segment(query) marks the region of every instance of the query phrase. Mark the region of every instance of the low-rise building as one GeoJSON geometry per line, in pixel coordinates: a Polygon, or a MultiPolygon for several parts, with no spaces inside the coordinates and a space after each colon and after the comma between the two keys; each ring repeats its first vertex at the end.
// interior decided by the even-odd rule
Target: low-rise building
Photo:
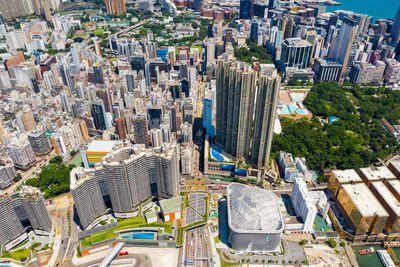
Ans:
{"type": "Polygon", "coordinates": [[[353,184],[346,184],[342,185],[337,195],[338,206],[342,214],[346,219],[346,220],[351,227],[355,235],[374,234],[378,234],[382,233],[389,215],[370,190],[364,183],[357,183],[353,184]]]}
{"type": "Polygon", "coordinates": [[[376,181],[380,181],[391,180],[396,179],[396,176],[385,166],[380,166],[378,167],[374,167],[360,168],[360,176],[367,186],[370,186],[371,183],[376,181]]]}
{"type": "Polygon", "coordinates": [[[181,216],[181,209],[182,201],[181,197],[176,197],[168,199],[162,200],[161,199],[160,203],[162,215],[164,219],[165,222],[176,221],[180,222],[181,216]]]}
{"type": "Polygon", "coordinates": [[[322,191],[309,191],[304,180],[296,177],[294,186],[293,186],[291,198],[296,215],[301,217],[303,221],[303,226],[301,230],[306,233],[310,233],[314,232],[314,224],[315,218],[318,212],[323,218],[326,218],[330,205],[324,192],[322,191]]]}
{"type": "Polygon", "coordinates": [[[331,194],[333,197],[337,197],[337,195],[342,185],[349,184],[362,183],[362,179],[361,178],[354,169],[349,169],[345,170],[332,170],[332,172],[329,178],[328,185],[328,190],[331,194]]]}
{"type": "Polygon", "coordinates": [[[292,154],[284,152],[285,151],[280,151],[279,158],[279,164],[281,168],[284,175],[284,180],[287,182],[294,182],[296,178],[300,178],[306,181],[311,181],[313,175],[306,165],[306,161],[305,158],[294,158],[292,154]]]}

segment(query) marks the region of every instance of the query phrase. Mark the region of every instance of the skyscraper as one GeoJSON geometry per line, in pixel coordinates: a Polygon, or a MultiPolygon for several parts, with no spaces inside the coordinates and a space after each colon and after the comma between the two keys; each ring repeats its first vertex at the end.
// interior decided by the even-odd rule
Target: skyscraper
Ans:
{"type": "Polygon", "coordinates": [[[150,144],[150,140],[148,124],[146,115],[144,114],[139,114],[141,113],[137,114],[132,122],[133,127],[134,141],[137,144],[144,144],[148,145],[150,144]]]}
{"type": "Polygon", "coordinates": [[[43,131],[38,131],[36,132],[31,132],[28,136],[29,143],[30,143],[35,154],[40,155],[44,155],[48,153],[51,149],[50,145],[45,132],[43,131]]]}
{"type": "Polygon", "coordinates": [[[276,71],[272,74],[261,71],[259,81],[258,90],[255,113],[255,117],[252,143],[251,158],[252,163],[259,167],[264,167],[268,165],[269,157],[271,148],[275,118],[276,108],[280,86],[280,78],[276,71]]]}
{"type": "Polygon", "coordinates": [[[101,99],[97,99],[92,103],[92,107],[91,111],[95,126],[96,129],[99,130],[108,130],[110,126],[109,125],[106,116],[106,114],[103,101],[101,99]]]}
{"type": "Polygon", "coordinates": [[[106,8],[107,14],[121,15],[125,13],[126,11],[125,0],[104,0],[106,8]]]}
{"type": "Polygon", "coordinates": [[[390,36],[392,39],[392,43],[396,43],[396,45],[399,41],[400,33],[400,6],[399,6],[394,22],[391,31],[390,36]]]}
{"type": "Polygon", "coordinates": [[[115,120],[115,126],[116,132],[119,136],[120,140],[123,140],[127,138],[125,123],[123,118],[119,118],[115,120]]]}
{"type": "Polygon", "coordinates": [[[216,136],[216,141],[222,145],[226,151],[237,158],[244,159],[249,154],[254,103],[256,87],[256,72],[252,69],[250,65],[243,62],[224,60],[226,59],[218,59],[217,66],[216,89],[217,93],[216,136]]]}
{"type": "Polygon", "coordinates": [[[239,18],[242,19],[249,19],[253,18],[254,6],[254,0],[240,0],[240,11],[239,18]]]}
{"type": "Polygon", "coordinates": [[[311,57],[312,49],[312,45],[308,41],[298,38],[289,38],[285,39],[282,45],[282,51],[280,60],[278,65],[283,72],[288,67],[296,67],[302,69],[307,68],[311,57]]]}
{"type": "Polygon", "coordinates": [[[95,64],[93,68],[94,72],[94,76],[96,84],[104,84],[104,76],[102,67],[98,64],[95,64]]]}
{"type": "Polygon", "coordinates": [[[337,37],[333,39],[329,52],[328,57],[333,59],[343,65],[342,67],[340,80],[343,80],[349,61],[350,54],[355,37],[357,32],[358,26],[356,20],[345,16],[342,20],[342,24],[339,33],[337,37]]]}

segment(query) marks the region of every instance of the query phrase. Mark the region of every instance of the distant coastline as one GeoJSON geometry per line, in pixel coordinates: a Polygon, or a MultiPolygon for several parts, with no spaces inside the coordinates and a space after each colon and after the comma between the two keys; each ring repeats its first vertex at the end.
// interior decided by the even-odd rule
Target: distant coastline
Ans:
{"type": "Polygon", "coordinates": [[[373,17],[375,22],[378,19],[394,19],[395,16],[400,4],[400,1],[388,0],[381,0],[378,2],[375,0],[339,0],[341,5],[334,5],[323,3],[327,1],[318,0],[314,1],[324,5],[327,9],[327,12],[332,12],[336,10],[345,10],[352,11],[356,13],[365,14],[373,17]]]}

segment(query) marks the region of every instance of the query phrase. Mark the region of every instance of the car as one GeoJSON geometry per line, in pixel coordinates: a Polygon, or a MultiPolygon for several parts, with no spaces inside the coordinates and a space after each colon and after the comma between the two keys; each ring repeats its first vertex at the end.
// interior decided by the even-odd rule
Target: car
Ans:
{"type": "Polygon", "coordinates": [[[124,251],[126,252],[120,252],[119,255],[120,256],[128,255],[129,254],[128,251],[124,251]]]}
{"type": "Polygon", "coordinates": [[[49,205],[53,204],[53,200],[50,200],[49,203],[49,205]]]}

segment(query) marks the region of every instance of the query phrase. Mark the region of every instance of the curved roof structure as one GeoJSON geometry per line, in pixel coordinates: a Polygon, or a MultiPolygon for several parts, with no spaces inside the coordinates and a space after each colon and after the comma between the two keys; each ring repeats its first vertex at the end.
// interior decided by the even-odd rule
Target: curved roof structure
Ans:
{"type": "Polygon", "coordinates": [[[279,233],[283,232],[284,226],[284,221],[280,209],[278,199],[274,193],[261,189],[237,183],[232,183],[227,188],[227,200],[228,220],[228,224],[231,229],[237,232],[246,233],[279,233]]]}

